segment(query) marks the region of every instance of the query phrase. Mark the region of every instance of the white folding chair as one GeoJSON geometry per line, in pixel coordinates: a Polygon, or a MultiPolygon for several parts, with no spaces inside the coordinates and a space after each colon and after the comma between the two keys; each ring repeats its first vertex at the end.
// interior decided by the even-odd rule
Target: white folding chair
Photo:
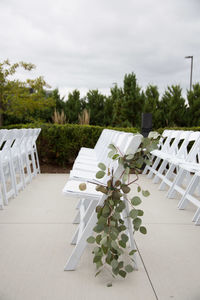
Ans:
{"type": "Polygon", "coordinates": [[[2,138],[2,148],[0,152],[0,177],[1,181],[2,189],[3,200],[5,205],[8,205],[8,201],[10,197],[16,196],[16,188],[15,184],[14,173],[11,155],[11,147],[15,140],[15,134],[14,130],[6,130],[5,133],[2,138]]]}
{"type": "Polygon", "coordinates": [[[169,166],[169,162],[171,158],[173,158],[177,157],[177,156],[180,151],[181,145],[183,145],[185,140],[187,140],[191,132],[189,131],[182,131],[178,132],[174,132],[175,139],[174,140],[170,148],[168,153],[166,153],[162,154],[162,162],[158,168],[158,169],[153,171],[154,175],[155,175],[153,179],[153,183],[157,183],[164,177],[163,174],[165,174],[167,171],[169,166]]]}
{"type": "MultiPolygon", "coordinates": [[[[200,171],[197,172],[195,172],[190,181],[178,205],[178,208],[181,209],[185,209],[189,202],[193,204],[193,205],[197,207],[197,210],[192,220],[194,223],[195,221],[195,225],[200,225],[200,193],[199,189],[200,179],[200,171]]],[[[199,169],[200,170],[200,166],[199,169]]]]}
{"type": "MultiPolygon", "coordinates": [[[[86,212],[83,211],[83,216],[80,223],[79,228],[78,236],[76,238],[76,245],[74,250],[72,254],[67,262],[65,266],[65,270],[74,270],[85,248],[87,243],[86,241],[88,237],[92,232],[94,226],[97,220],[95,209],[98,204],[102,206],[106,196],[101,193],[96,191],[94,184],[87,184],[87,191],[79,191],[79,181],[69,180],[63,189],[63,193],[69,196],[74,196],[82,198],[87,198],[91,200],[90,205],[88,207],[86,212]]],[[[130,143],[126,150],[125,154],[134,153],[137,149],[141,141],[142,135],[135,135],[130,139],[130,143]]],[[[135,244],[134,244],[132,224],[129,218],[127,218],[128,228],[129,233],[130,237],[130,243],[131,249],[135,249],[135,244]]],[[[122,164],[118,166],[115,171],[114,176],[117,180],[121,174],[123,170],[122,164]]],[[[125,201],[126,205],[126,218],[129,214],[127,201],[125,201]]]]}
{"type": "Polygon", "coordinates": [[[152,166],[146,166],[144,170],[143,174],[146,174],[149,169],[149,172],[147,176],[147,178],[151,178],[156,174],[157,170],[158,169],[165,158],[174,153],[176,148],[178,139],[180,134],[181,134],[181,131],[170,130],[172,131],[170,131],[165,132],[166,136],[163,137],[164,141],[162,140],[161,141],[161,145],[162,145],[161,149],[158,149],[154,150],[151,152],[153,156],[153,162],[152,166]]]}
{"type": "Polygon", "coordinates": [[[159,190],[164,190],[166,186],[172,187],[173,181],[179,172],[179,165],[182,163],[192,162],[194,158],[196,152],[196,148],[197,148],[200,142],[200,132],[184,131],[186,132],[181,133],[181,137],[180,138],[184,139],[182,144],[176,155],[169,158],[167,160],[169,164],[169,168],[165,174],[160,174],[161,183],[159,187],[159,190]]]}
{"type": "Polygon", "coordinates": [[[24,171],[23,160],[21,151],[21,147],[27,131],[26,129],[14,129],[15,140],[11,148],[11,158],[13,166],[14,173],[14,177],[16,190],[16,194],[22,189],[25,187],[25,176],[24,171]]]}
{"type": "MultiPolygon", "coordinates": [[[[115,163],[112,159],[108,157],[108,153],[110,150],[107,146],[106,158],[102,158],[102,161],[96,162],[96,164],[92,166],[90,164],[90,160],[89,163],[86,159],[85,164],[81,165],[82,169],[73,169],[70,173],[70,179],[74,180],[83,181],[95,181],[96,179],[96,173],[99,169],[97,166],[99,162],[103,163],[109,167],[113,167],[115,163]]],[[[126,149],[126,145],[128,144],[129,140],[130,137],[131,139],[133,135],[132,133],[118,132],[118,134],[115,134],[111,143],[115,145],[120,151],[125,153],[126,149]]],[[[88,206],[90,201],[86,198],[80,200],[77,208],[79,208],[81,204],[84,205],[85,210],[88,206]]],[[[81,212],[79,211],[76,216],[73,222],[74,224],[78,224],[80,221],[80,216],[81,212]]],[[[104,178],[105,183],[107,182],[107,178],[104,178]]]]}

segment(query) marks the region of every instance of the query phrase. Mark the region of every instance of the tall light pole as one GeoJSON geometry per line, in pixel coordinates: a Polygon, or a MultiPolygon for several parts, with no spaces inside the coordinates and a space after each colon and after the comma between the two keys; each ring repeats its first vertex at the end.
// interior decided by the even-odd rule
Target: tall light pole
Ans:
{"type": "Polygon", "coordinates": [[[192,79],[193,65],[193,56],[185,56],[186,59],[191,59],[191,65],[190,78],[190,92],[192,88],[192,79]]]}

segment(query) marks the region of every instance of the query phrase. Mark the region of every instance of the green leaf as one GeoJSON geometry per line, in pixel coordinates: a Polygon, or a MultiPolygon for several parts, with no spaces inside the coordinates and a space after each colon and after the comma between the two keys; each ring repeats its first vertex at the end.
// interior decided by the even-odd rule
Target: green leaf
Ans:
{"type": "Polygon", "coordinates": [[[108,247],[102,244],[102,249],[104,254],[107,254],[108,250],[108,247]]]}
{"type": "Polygon", "coordinates": [[[81,183],[79,186],[79,189],[82,191],[86,190],[87,187],[85,183],[81,183]]]}
{"type": "Polygon", "coordinates": [[[127,229],[125,225],[120,225],[119,228],[120,233],[121,231],[125,231],[127,229]]]}
{"type": "Polygon", "coordinates": [[[107,282],[107,287],[112,287],[112,283],[110,281],[108,284],[107,282]]]}
{"type": "Polygon", "coordinates": [[[123,192],[123,193],[128,194],[130,191],[131,190],[130,187],[124,184],[123,185],[122,183],[121,188],[123,192]]]}
{"type": "MultiPolygon", "coordinates": [[[[99,269],[102,265],[103,267],[103,264],[101,260],[97,262],[96,263],[96,268],[99,269]]],[[[100,269],[100,271],[101,271],[101,270],[100,269]]]]}
{"type": "Polygon", "coordinates": [[[92,244],[97,240],[92,236],[90,236],[87,240],[88,243],[92,244]]]}
{"type": "Polygon", "coordinates": [[[96,186],[96,191],[99,191],[105,194],[109,193],[108,192],[107,189],[103,186],[99,185],[96,186]]]}
{"type": "Polygon", "coordinates": [[[126,243],[123,241],[121,240],[118,242],[119,244],[122,248],[126,248],[126,243]]]}
{"type": "Polygon", "coordinates": [[[122,178],[123,182],[126,182],[128,179],[128,175],[127,174],[123,174],[122,178]]]}
{"type": "Polygon", "coordinates": [[[116,224],[116,222],[114,221],[110,221],[110,226],[114,227],[116,224]]]}
{"type": "Polygon", "coordinates": [[[101,256],[99,255],[95,255],[94,260],[93,258],[93,263],[96,263],[101,261],[101,256]]]}
{"type": "Polygon", "coordinates": [[[138,210],[134,209],[132,209],[129,214],[129,216],[133,219],[135,219],[138,215],[138,210]]]}
{"type": "Polygon", "coordinates": [[[132,198],[131,201],[132,205],[136,206],[140,204],[142,202],[140,198],[137,196],[136,196],[132,198]]]}
{"type": "Polygon", "coordinates": [[[100,244],[105,246],[106,248],[107,244],[107,237],[105,237],[101,240],[100,244]]]}
{"type": "Polygon", "coordinates": [[[138,212],[138,216],[143,216],[144,215],[144,211],[142,210],[137,210],[138,212]]]}
{"type": "Polygon", "coordinates": [[[118,261],[115,259],[114,258],[111,262],[111,265],[113,269],[116,269],[118,266],[118,261]]]}
{"type": "Polygon", "coordinates": [[[115,212],[113,215],[113,219],[118,220],[120,219],[120,213],[116,211],[115,212]]]}
{"type": "Polygon", "coordinates": [[[97,206],[96,209],[96,210],[97,213],[101,212],[102,208],[101,206],[97,206]]]}
{"type": "Polygon", "coordinates": [[[116,240],[118,236],[119,235],[114,232],[112,232],[111,231],[110,236],[112,240],[116,240]]]}
{"type": "Polygon", "coordinates": [[[125,203],[122,201],[123,202],[119,202],[121,203],[117,206],[116,211],[118,212],[122,212],[125,207],[125,203]]]}
{"type": "Polygon", "coordinates": [[[141,187],[139,185],[137,188],[138,193],[141,192],[141,187]]]}
{"type": "Polygon", "coordinates": [[[127,273],[125,271],[121,270],[119,270],[119,275],[124,278],[125,278],[127,273]]]}
{"type": "Polygon", "coordinates": [[[112,158],[114,160],[116,160],[119,156],[119,154],[115,154],[112,158]]]}
{"type": "Polygon", "coordinates": [[[130,154],[126,156],[127,161],[128,160],[132,160],[134,158],[134,154],[130,154]]]}
{"type": "Polygon", "coordinates": [[[119,268],[118,268],[113,269],[112,267],[112,272],[116,275],[118,275],[119,271],[119,268]]]}
{"type": "Polygon", "coordinates": [[[136,250],[131,250],[129,253],[129,255],[133,255],[138,251],[136,250]]]}
{"type": "Polygon", "coordinates": [[[120,192],[115,190],[114,192],[113,190],[112,196],[113,200],[119,200],[121,196],[121,193],[120,192]]]}
{"type": "Polygon", "coordinates": [[[143,226],[140,227],[140,231],[142,234],[146,234],[147,233],[147,229],[143,226]]]}
{"type": "Polygon", "coordinates": [[[133,220],[134,228],[136,230],[138,230],[142,222],[142,220],[141,219],[137,217],[137,218],[133,220]]]}
{"type": "Polygon", "coordinates": [[[124,173],[128,175],[130,172],[130,168],[128,167],[126,167],[124,173]]]}
{"type": "Polygon", "coordinates": [[[150,194],[148,190],[146,190],[144,191],[143,189],[142,193],[144,197],[148,197],[150,194]]]}
{"type": "Polygon", "coordinates": [[[107,218],[106,218],[102,216],[100,216],[100,218],[98,220],[98,224],[106,224],[107,222],[107,218]]]}
{"type": "Polygon", "coordinates": [[[106,169],[106,168],[105,164],[101,163],[99,163],[98,166],[101,170],[105,171],[106,169]]]}
{"type": "Polygon", "coordinates": [[[112,239],[111,244],[112,248],[116,250],[118,250],[118,246],[116,242],[113,240],[112,239]]]}
{"type": "Polygon", "coordinates": [[[112,207],[114,204],[114,203],[112,199],[109,199],[109,203],[112,207]]]}
{"type": "Polygon", "coordinates": [[[115,183],[115,187],[117,187],[121,185],[121,181],[119,180],[118,179],[115,183]]]}
{"type": "Polygon", "coordinates": [[[120,269],[123,268],[124,264],[123,260],[122,262],[121,260],[118,265],[119,270],[120,269]]]}
{"type": "Polygon", "coordinates": [[[102,224],[98,224],[94,227],[93,231],[99,233],[103,231],[104,227],[104,225],[102,224]]]}
{"type": "Polygon", "coordinates": [[[129,264],[125,266],[125,269],[127,273],[129,273],[133,271],[134,270],[132,266],[129,264]]]}
{"type": "Polygon", "coordinates": [[[93,252],[96,256],[97,253],[101,253],[101,248],[99,247],[95,247],[93,251],[93,252]]]}
{"type": "Polygon", "coordinates": [[[96,178],[100,179],[104,177],[105,173],[104,171],[98,171],[96,174],[96,178]]]}
{"type": "Polygon", "coordinates": [[[110,208],[106,205],[105,205],[102,210],[102,215],[106,217],[110,214],[110,208]]]}
{"type": "Polygon", "coordinates": [[[114,151],[116,151],[116,147],[112,144],[111,144],[107,147],[110,149],[114,151]]]}
{"type": "Polygon", "coordinates": [[[111,158],[115,155],[115,152],[114,151],[110,151],[108,154],[108,157],[111,158]]]}
{"type": "Polygon", "coordinates": [[[126,243],[128,240],[129,239],[127,235],[123,233],[121,236],[122,241],[126,243]]]}

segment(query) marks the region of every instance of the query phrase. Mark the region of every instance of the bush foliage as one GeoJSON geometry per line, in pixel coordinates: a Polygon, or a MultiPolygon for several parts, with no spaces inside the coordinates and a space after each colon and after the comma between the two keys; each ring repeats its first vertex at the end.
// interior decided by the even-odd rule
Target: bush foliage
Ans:
{"type": "MultiPolygon", "coordinates": [[[[70,124],[58,125],[60,124],[40,123],[33,123],[27,124],[12,125],[5,127],[9,129],[14,128],[32,128],[39,127],[42,129],[39,137],[37,143],[39,157],[41,163],[53,164],[55,165],[66,166],[66,164],[72,163],[76,157],[81,147],[86,147],[93,148],[95,145],[102,131],[105,127],[86,125],[70,124]]],[[[157,130],[161,135],[165,129],[184,130],[188,130],[199,131],[200,127],[193,127],[189,128],[183,127],[176,127],[172,128],[161,128],[157,130]]],[[[139,129],[131,127],[129,128],[116,128],[116,127],[112,129],[123,131],[135,133],[140,131],[139,129]]]]}
{"type": "MultiPolygon", "coordinates": [[[[65,165],[73,162],[77,155],[81,147],[86,147],[93,148],[95,145],[104,127],[87,125],[69,124],[60,125],[56,124],[47,124],[35,123],[33,124],[28,124],[12,125],[5,127],[9,129],[14,128],[30,128],[39,127],[42,129],[39,137],[37,143],[38,152],[41,163],[55,164],[56,165],[65,166],[65,165]]],[[[128,132],[134,132],[132,133],[139,131],[135,128],[115,128],[115,129],[128,132]]]]}

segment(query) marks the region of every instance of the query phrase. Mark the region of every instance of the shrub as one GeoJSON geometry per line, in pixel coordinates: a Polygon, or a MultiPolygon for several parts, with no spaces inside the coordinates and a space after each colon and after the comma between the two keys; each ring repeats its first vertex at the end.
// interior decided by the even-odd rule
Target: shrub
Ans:
{"type": "MultiPolygon", "coordinates": [[[[42,129],[37,142],[37,145],[40,162],[43,163],[53,164],[63,166],[74,161],[81,147],[86,147],[93,148],[95,145],[104,127],[87,125],[69,124],[59,125],[61,124],[45,124],[36,123],[32,124],[26,124],[12,125],[5,127],[9,129],[16,128],[32,128],[39,127],[42,129]]],[[[115,130],[119,130],[129,132],[135,132],[139,131],[135,128],[114,128],[115,130]]]]}

